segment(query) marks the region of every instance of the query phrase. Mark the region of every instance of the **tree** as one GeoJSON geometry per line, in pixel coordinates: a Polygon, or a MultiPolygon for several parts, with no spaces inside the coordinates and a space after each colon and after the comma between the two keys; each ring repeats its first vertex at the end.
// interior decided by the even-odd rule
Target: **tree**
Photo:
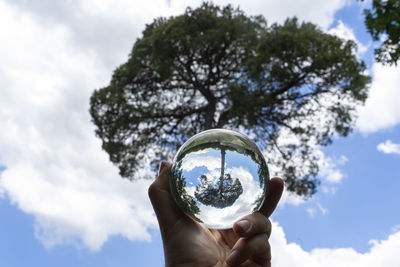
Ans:
{"type": "Polygon", "coordinates": [[[208,181],[207,176],[203,174],[200,179],[201,183],[196,187],[195,195],[198,200],[203,204],[208,205],[219,208],[224,208],[232,205],[239,197],[243,193],[243,189],[240,181],[236,178],[232,178],[230,174],[225,174],[225,163],[226,149],[230,149],[220,144],[219,149],[221,152],[221,169],[220,178],[218,182],[214,184],[212,181],[208,181]]]}
{"type": "Polygon", "coordinates": [[[214,207],[219,208],[223,208],[231,206],[239,197],[243,192],[243,188],[238,178],[232,178],[230,174],[225,174],[225,176],[221,176],[219,181],[214,185],[210,180],[209,182],[206,175],[201,175],[201,182],[196,188],[195,195],[197,200],[205,205],[214,207]]]}
{"type": "Polygon", "coordinates": [[[390,65],[394,64],[396,65],[400,58],[400,1],[396,0],[373,0],[372,9],[368,9],[364,10],[366,27],[374,40],[379,41],[384,36],[386,37],[381,46],[375,50],[376,60],[381,63],[390,65]]]}
{"type": "Polygon", "coordinates": [[[364,102],[367,96],[368,77],[364,75],[365,65],[354,56],[355,44],[325,33],[310,23],[301,23],[295,18],[287,19],[283,25],[274,24],[269,27],[262,16],[246,16],[242,11],[231,6],[219,7],[205,2],[197,9],[188,8],[182,16],[156,19],[144,29],[142,38],[137,39],[127,61],[115,70],[109,85],[94,92],[91,98],[90,112],[103,148],[110,155],[110,160],[119,167],[121,176],[136,179],[138,170],[153,159],[157,162],[162,159],[170,159],[179,146],[191,136],[203,130],[214,128],[236,129],[250,136],[266,153],[267,162],[280,168],[288,189],[300,195],[309,196],[316,192],[318,168],[314,147],[331,143],[333,134],[345,136],[351,131],[353,124],[353,112],[356,106],[364,102]],[[280,142],[283,133],[292,135],[297,141],[280,142]],[[273,158],[268,157],[269,153],[275,153],[273,158]]]}

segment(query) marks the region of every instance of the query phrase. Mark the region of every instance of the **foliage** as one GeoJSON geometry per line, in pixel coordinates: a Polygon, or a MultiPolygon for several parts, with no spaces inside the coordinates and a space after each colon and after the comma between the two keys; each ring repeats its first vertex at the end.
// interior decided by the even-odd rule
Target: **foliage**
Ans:
{"type": "Polygon", "coordinates": [[[232,205],[239,197],[243,193],[243,189],[240,181],[236,178],[232,178],[230,174],[225,174],[225,166],[226,148],[224,146],[220,146],[221,155],[221,159],[220,176],[219,181],[214,184],[212,180],[208,180],[206,175],[201,175],[200,184],[196,187],[195,196],[199,201],[205,205],[208,205],[219,208],[224,208],[232,205]]]}
{"type": "Polygon", "coordinates": [[[181,144],[194,134],[210,128],[224,128],[238,130],[252,138],[266,153],[267,162],[279,168],[289,190],[306,197],[316,192],[318,168],[314,151],[315,147],[329,144],[334,134],[345,136],[351,131],[353,124],[353,112],[356,106],[364,102],[367,96],[368,77],[364,75],[365,65],[354,56],[355,44],[325,33],[310,23],[301,23],[295,18],[287,19],[283,25],[274,24],[269,27],[262,16],[246,16],[242,11],[231,6],[220,7],[207,3],[196,9],[188,8],[183,15],[167,18],[158,18],[146,27],[141,38],[137,39],[127,62],[116,69],[109,85],[94,92],[91,98],[90,114],[97,128],[96,133],[102,140],[104,149],[110,156],[110,160],[118,166],[122,176],[132,179],[140,178],[135,174],[151,160],[158,162],[162,159],[171,160],[173,154],[181,144]],[[282,134],[293,137],[282,142],[282,134]]]}
{"type": "Polygon", "coordinates": [[[230,174],[225,174],[225,176],[221,176],[219,181],[215,185],[207,179],[206,175],[201,175],[200,184],[196,187],[195,196],[198,201],[205,205],[212,206],[218,208],[224,208],[232,205],[239,197],[243,192],[243,188],[238,178],[231,178],[230,174]]]}
{"type": "Polygon", "coordinates": [[[383,37],[386,38],[379,48],[375,49],[376,59],[379,62],[390,65],[394,64],[396,65],[400,58],[400,0],[373,0],[372,9],[368,9],[364,10],[365,18],[365,23],[373,39],[377,41],[383,37]]]}

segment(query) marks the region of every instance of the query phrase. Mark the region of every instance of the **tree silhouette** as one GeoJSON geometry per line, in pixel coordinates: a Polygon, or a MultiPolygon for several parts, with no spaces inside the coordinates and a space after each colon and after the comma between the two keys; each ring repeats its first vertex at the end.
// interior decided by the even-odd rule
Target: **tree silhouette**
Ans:
{"type": "Polygon", "coordinates": [[[201,184],[196,187],[195,195],[196,199],[205,205],[214,207],[219,208],[224,208],[233,205],[233,204],[243,192],[242,186],[238,178],[233,179],[230,174],[225,174],[224,178],[220,178],[216,185],[206,179],[208,178],[204,175],[201,176],[201,184]]]}
{"type": "Polygon", "coordinates": [[[355,57],[355,43],[327,34],[311,23],[301,23],[295,18],[288,19],[281,25],[276,24],[268,25],[262,16],[246,16],[242,11],[231,6],[220,7],[205,2],[197,9],[188,8],[184,14],[174,17],[156,19],[146,26],[141,37],[137,39],[127,61],[115,70],[109,85],[94,92],[90,104],[90,112],[103,148],[110,155],[110,160],[118,166],[121,176],[131,179],[138,179],[137,171],[152,162],[154,169],[161,159],[171,160],[178,147],[195,134],[207,129],[218,128],[239,129],[264,149],[279,156],[269,160],[279,168],[289,190],[303,196],[311,195],[316,192],[318,170],[317,159],[313,153],[315,147],[330,144],[334,135],[346,136],[353,128],[353,112],[358,105],[363,103],[367,96],[367,85],[370,79],[365,74],[365,64],[355,57]],[[277,140],[285,129],[297,139],[292,143],[280,144],[277,140]],[[298,170],[298,161],[303,163],[303,170],[298,170]],[[324,120],[318,119],[324,113],[324,120]]]}
{"type": "Polygon", "coordinates": [[[383,35],[387,37],[383,42],[380,47],[375,49],[376,60],[381,63],[392,65],[392,64],[397,65],[397,63],[400,59],[400,0],[373,0],[371,9],[364,10],[365,18],[365,23],[369,32],[375,41],[379,41],[383,35]]]}
{"type": "Polygon", "coordinates": [[[237,178],[232,178],[230,174],[225,174],[225,164],[226,146],[220,146],[221,156],[221,171],[219,181],[214,184],[212,180],[210,182],[207,178],[205,174],[201,175],[200,184],[196,187],[195,196],[197,200],[206,205],[212,206],[218,208],[224,208],[232,205],[241,194],[242,194],[243,190],[240,180],[237,178]]]}

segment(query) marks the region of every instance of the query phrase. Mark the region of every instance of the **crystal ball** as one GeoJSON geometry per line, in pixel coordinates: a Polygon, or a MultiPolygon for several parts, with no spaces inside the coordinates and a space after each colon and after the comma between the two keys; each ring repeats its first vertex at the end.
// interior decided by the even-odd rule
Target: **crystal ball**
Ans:
{"type": "Polygon", "coordinates": [[[235,221],[251,213],[258,211],[262,205],[268,189],[269,175],[267,164],[260,150],[255,143],[245,136],[237,132],[223,129],[214,129],[204,131],[193,136],[182,145],[175,156],[172,165],[172,173],[170,181],[172,195],[178,205],[183,211],[205,227],[216,229],[231,229],[235,221]]]}

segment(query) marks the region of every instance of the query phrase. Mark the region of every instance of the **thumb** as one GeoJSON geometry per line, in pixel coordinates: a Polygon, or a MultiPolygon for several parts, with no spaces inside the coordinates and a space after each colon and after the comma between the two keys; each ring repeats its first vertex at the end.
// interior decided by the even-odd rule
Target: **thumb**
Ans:
{"type": "Polygon", "coordinates": [[[179,208],[172,197],[170,189],[169,181],[171,173],[171,164],[167,162],[162,161],[160,165],[160,169],[159,174],[155,181],[150,185],[148,192],[149,197],[158,220],[161,231],[163,235],[167,229],[171,229],[173,225],[175,225],[178,220],[185,216],[179,208]]]}
{"type": "Polygon", "coordinates": [[[277,206],[278,203],[282,195],[284,188],[284,181],[280,178],[275,178],[277,177],[273,178],[269,181],[269,188],[267,196],[260,210],[261,213],[268,218],[268,216],[269,218],[277,206]]]}

